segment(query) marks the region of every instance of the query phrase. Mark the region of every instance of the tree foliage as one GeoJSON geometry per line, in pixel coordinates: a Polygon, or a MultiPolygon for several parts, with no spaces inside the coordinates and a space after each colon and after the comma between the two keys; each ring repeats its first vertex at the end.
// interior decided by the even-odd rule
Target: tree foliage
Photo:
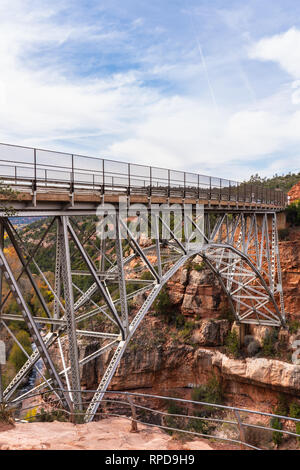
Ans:
{"type": "MultiPolygon", "coordinates": [[[[16,370],[17,372],[23,366],[27,359],[26,355],[24,353],[20,348],[17,343],[14,343],[11,350],[9,357],[9,361],[12,363],[16,370]]],[[[19,342],[23,347],[29,356],[32,354],[32,349],[29,335],[26,331],[22,330],[20,330],[16,335],[16,337],[19,342]]]]}
{"type": "Polygon", "coordinates": [[[253,184],[262,184],[266,187],[270,189],[280,189],[283,191],[287,192],[296,184],[300,181],[300,172],[294,173],[289,172],[288,174],[284,175],[280,175],[276,174],[270,178],[262,177],[257,173],[251,176],[248,183],[253,184]]]}

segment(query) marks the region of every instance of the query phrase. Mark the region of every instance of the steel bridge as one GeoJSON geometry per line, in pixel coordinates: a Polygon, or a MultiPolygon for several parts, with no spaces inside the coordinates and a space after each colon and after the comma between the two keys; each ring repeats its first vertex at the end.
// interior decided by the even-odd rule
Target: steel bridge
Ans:
{"type": "Polygon", "coordinates": [[[10,335],[27,357],[27,361],[3,391],[4,400],[12,403],[44,389],[54,390],[64,407],[74,412],[82,410],[81,375],[84,366],[104,354],[111,358],[86,412],[86,421],[92,420],[130,341],[165,285],[190,259],[206,264],[216,276],[228,299],[228,304],[238,324],[254,324],[280,327],[285,325],[285,316],[278,242],[277,215],[284,210],[288,199],[283,192],[256,185],[190,173],[50,151],[0,144],[0,175],[3,186],[12,188],[1,196],[0,230],[1,306],[0,316],[2,329],[10,335]],[[13,209],[15,217],[43,217],[38,238],[26,236],[11,219],[13,209]],[[29,356],[9,325],[13,321],[24,322],[37,349],[29,356]],[[41,379],[33,389],[22,393],[20,389],[34,367],[41,379]],[[6,308],[9,297],[14,296],[17,308],[13,313],[6,308]],[[38,308],[34,309],[28,300],[28,289],[32,289],[38,308]],[[142,304],[136,302],[137,296],[143,299],[142,304]],[[44,365],[42,371],[38,364],[41,359],[44,365]],[[43,267],[38,264],[43,254],[43,267]]]}

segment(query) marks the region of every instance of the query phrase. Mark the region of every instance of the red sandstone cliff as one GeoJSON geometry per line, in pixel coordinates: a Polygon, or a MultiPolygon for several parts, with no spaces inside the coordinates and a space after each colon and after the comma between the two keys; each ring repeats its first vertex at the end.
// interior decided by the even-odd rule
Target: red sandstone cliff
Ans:
{"type": "Polygon", "coordinates": [[[290,203],[296,201],[296,200],[300,200],[300,181],[295,185],[294,185],[288,193],[289,201],[290,203]]]}
{"type": "MultiPolygon", "coordinates": [[[[219,284],[208,269],[195,270],[192,265],[181,269],[168,284],[169,294],[174,310],[174,315],[183,313],[189,326],[177,329],[174,325],[169,325],[165,320],[150,313],[130,344],[113,379],[111,386],[116,390],[132,389],[149,390],[153,393],[169,395],[176,391],[182,396],[190,397],[192,387],[205,383],[213,371],[218,376],[229,403],[270,411],[277,401],[279,393],[284,393],[291,399],[298,399],[300,391],[300,367],[291,363],[292,345],[295,340],[300,338],[300,331],[290,334],[282,329],[276,344],[277,350],[274,358],[257,356],[238,359],[230,358],[223,346],[231,327],[226,299],[219,284]]],[[[293,231],[291,235],[291,240],[280,243],[286,309],[289,321],[300,319],[300,231],[293,231]]],[[[84,366],[83,381],[87,389],[92,389],[98,384],[112,353],[110,352],[95,361],[84,366]]],[[[252,327],[249,331],[261,345],[269,329],[262,327],[252,327]]],[[[88,353],[99,346],[95,343],[94,347],[90,345],[88,353]]]]}

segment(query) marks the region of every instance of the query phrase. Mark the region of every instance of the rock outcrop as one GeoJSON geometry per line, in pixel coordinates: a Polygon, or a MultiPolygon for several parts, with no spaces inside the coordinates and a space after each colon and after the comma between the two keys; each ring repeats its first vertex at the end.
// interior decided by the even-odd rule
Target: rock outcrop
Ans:
{"type": "MultiPolygon", "coordinates": [[[[222,384],[225,396],[229,403],[252,407],[263,410],[271,410],[277,401],[279,393],[284,393],[296,399],[300,392],[300,366],[274,359],[256,358],[234,359],[214,348],[197,347],[184,344],[178,345],[169,345],[165,344],[148,350],[143,349],[127,350],[119,366],[111,383],[111,390],[139,390],[152,389],[148,393],[170,395],[176,390],[182,396],[190,398],[192,388],[205,384],[214,373],[222,384]]],[[[110,358],[109,354],[98,359],[94,365],[88,364],[84,369],[84,382],[87,389],[92,389],[99,381],[104,369],[110,358]]],[[[204,336],[200,333],[201,341],[204,336]]],[[[212,338],[208,336],[208,343],[212,338]]],[[[208,327],[206,323],[204,329],[208,327]]]]}
{"type": "Polygon", "coordinates": [[[230,330],[230,322],[227,320],[202,320],[200,328],[195,329],[192,336],[192,340],[193,344],[203,345],[210,346],[220,346],[224,345],[225,340],[230,330]]]}
{"type": "Polygon", "coordinates": [[[284,298],[286,311],[289,313],[292,320],[296,319],[300,320],[300,231],[296,229],[290,231],[290,241],[283,241],[279,243],[282,272],[284,298]]]}
{"type": "Polygon", "coordinates": [[[132,450],[213,450],[213,447],[206,441],[199,439],[184,443],[177,441],[171,436],[156,428],[139,425],[139,433],[130,433],[130,421],[124,418],[110,418],[95,422],[74,426],[73,424],[64,422],[42,423],[35,423],[27,424],[19,423],[12,429],[0,431],[0,450],[132,450]]]}
{"type": "Polygon", "coordinates": [[[300,200],[300,180],[298,183],[294,185],[288,193],[289,201],[290,203],[296,201],[296,200],[300,200]]]}
{"type": "Polygon", "coordinates": [[[200,266],[199,270],[184,267],[178,271],[168,283],[168,289],[171,302],[174,304],[183,315],[198,318],[220,318],[224,312],[228,309],[227,299],[221,286],[209,268],[201,265],[202,261],[200,257],[195,257],[195,266],[200,266]]]}

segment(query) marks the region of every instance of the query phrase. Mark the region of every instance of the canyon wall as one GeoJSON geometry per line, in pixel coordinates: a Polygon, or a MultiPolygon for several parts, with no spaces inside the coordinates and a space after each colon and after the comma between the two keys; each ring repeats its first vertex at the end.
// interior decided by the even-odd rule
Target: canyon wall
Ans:
{"type": "MultiPolygon", "coordinates": [[[[111,389],[145,391],[149,393],[167,395],[178,394],[183,397],[191,397],[191,389],[205,383],[213,373],[218,377],[228,403],[269,411],[277,404],[279,394],[285,394],[290,401],[300,397],[300,367],[291,362],[293,341],[300,340],[300,330],[294,329],[292,333],[282,329],[278,335],[277,348],[274,357],[261,357],[261,352],[249,358],[244,355],[237,359],[231,356],[224,346],[227,337],[232,328],[232,321],[225,296],[218,282],[211,272],[201,265],[201,259],[196,258],[193,264],[179,270],[168,284],[168,292],[174,315],[183,315],[188,325],[180,328],[171,325],[158,315],[150,311],[124,355],[111,384],[111,389]]],[[[282,263],[284,293],[289,322],[300,319],[300,243],[299,232],[293,232],[290,241],[280,242],[280,251],[282,263]]],[[[83,368],[83,383],[87,390],[97,386],[112,355],[111,351],[83,368]]],[[[268,333],[269,328],[252,326],[248,331],[262,345],[264,336],[268,333]]],[[[95,342],[86,352],[90,353],[97,349],[99,345],[95,342]]]]}

